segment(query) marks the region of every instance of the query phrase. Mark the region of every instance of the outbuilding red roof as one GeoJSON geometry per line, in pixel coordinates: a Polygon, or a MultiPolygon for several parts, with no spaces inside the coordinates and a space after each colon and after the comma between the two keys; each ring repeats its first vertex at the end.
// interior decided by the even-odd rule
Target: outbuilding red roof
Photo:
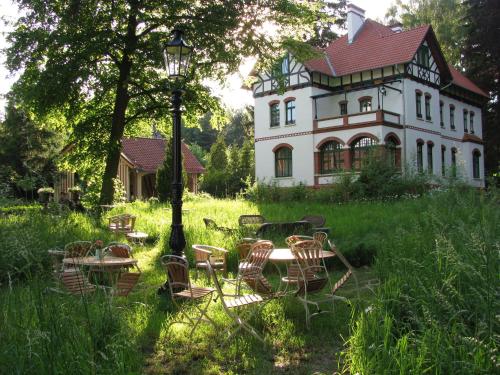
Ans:
{"type": "MultiPolygon", "coordinates": [[[[135,137],[133,138],[122,138],[122,153],[127,160],[134,165],[134,167],[144,172],[153,173],[158,169],[163,162],[165,154],[165,150],[166,140],[159,138],[143,138],[135,137]]],[[[185,143],[182,141],[181,150],[182,150],[184,166],[187,173],[199,174],[205,172],[204,168],[185,143]]]]}
{"type": "Polygon", "coordinates": [[[449,64],[449,68],[452,76],[453,82],[455,84],[458,86],[462,87],[478,94],[489,98],[489,95],[481,89],[474,83],[464,75],[456,69],[450,65],[449,64]]]}
{"type": "Polygon", "coordinates": [[[351,44],[348,43],[348,36],[345,35],[334,41],[323,50],[324,57],[306,61],[305,66],[310,70],[333,76],[342,76],[358,72],[399,64],[403,64],[412,61],[418,49],[425,39],[430,46],[439,69],[444,77],[453,79],[453,83],[481,95],[488,97],[488,95],[457,70],[448,66],[443,57],[431,26],[425,25],[399,32],[395,32],[389,27],[367,18],[351,44]]]}

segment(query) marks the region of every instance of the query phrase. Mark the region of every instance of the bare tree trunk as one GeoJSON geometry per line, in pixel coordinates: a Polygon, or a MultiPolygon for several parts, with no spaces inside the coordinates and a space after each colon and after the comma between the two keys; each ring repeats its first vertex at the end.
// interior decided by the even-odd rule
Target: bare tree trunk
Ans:
{"type": "Polygon", "coordinates": [[[109,140],[107,150],[106,164],[102,182],[100,197],[100,204],[112,204],[114,193],[113,179],[117,176],[119,161],[121,150],[121,139],[123,136],[125,125],[125,119],[126,111],[130,98],[128,92],[128,87],[132,63],[131,56],[134,52],[137,44],[136,27],[137,29],[137,2],[131,2],[131,7],[127,30],[127,34],[125,40],[125,47],[122,59],[119,66],[120,72],[117,84],[116,94],[113,114],[112,119],[112,126],[109,140]]]}

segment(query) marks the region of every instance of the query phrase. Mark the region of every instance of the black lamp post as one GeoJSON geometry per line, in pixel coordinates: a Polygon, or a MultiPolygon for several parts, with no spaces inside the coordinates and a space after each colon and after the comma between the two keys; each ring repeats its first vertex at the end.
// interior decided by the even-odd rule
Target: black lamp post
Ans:
{"type": "Polygon", "coordinates": [[[169,241],[169,245],[174,255],[182,256],[186,244],[182,222],[182,196],[183,192],[182,179],[181,127],[181,119],[182,111],[181,107],[183,90],[182,85],[187,76],[191,56],[193,48],[184,41],[182,31],[177,29],[172,32],[173,36],[172,40],[166,44],[163,52],[166,68],[169,78],[175,81],[175,87],[172,91],[173,136],[172,148],[173,158],[173,170],[172,193],[171,206],[172,204],[172,218],[171,233],[169,241]]]}

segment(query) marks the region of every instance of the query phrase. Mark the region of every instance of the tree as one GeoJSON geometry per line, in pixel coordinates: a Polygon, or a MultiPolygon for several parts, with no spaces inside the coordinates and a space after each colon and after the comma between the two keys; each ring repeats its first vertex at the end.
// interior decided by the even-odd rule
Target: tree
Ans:
{"type": "Polygon", "coordinates": [[[305,38],[309,44],[317,47],[324,48],[330,44],[334,40],[338,38],[338,34],[335,32],[335,28],[343,28],[346,20],[346,0],[334,1],[324,0],[319,2],[319,12],[316,20],[313,25],[313,31],[310,36],[305,38]]]}
{"type": "Polygon", "coordinates": [[[228,164],[227,151],[227,147],[222,136],[219,136],[216,142],[212,146],[210,150],[209,159],[208,169],[215,171],[226,171],[228,164]]]}
{"type": "Polygon", "coordinates": [[[495,0],[469,0],[464,3],[467,7],[465,28],[466,35],[463,64],[466,70],[467,75],[489,94],[492,98],[487,105],[484,112],[484,125],[483,138],[485,142],[485,162],[486,174],[490,175],[500,170],[500,134],[498,130],[500,123],[500,50],[498,21],[500,16],[500,3],[495,0]]]}
{"type": "Polygon", "coordinates": [[[285,40],[295,36],[315,19],[314,2],[286,0],[169,1],[151,0],[81,1],[59,0],[15,0],[25,15],[17,21],[14,31],[7,36],[11,45],[7,51],[7,64],[11,71],[24,70],[14,89],[23,99],[27,107],[40,114],[61,110],[72,129],[72,138],[76,149],[92,156],[93,160],[105,160],[100,197],[100,204],[110,204],[114,195],[112,180],[117,174],[122,135],[139,122],[149,119],[168,119],[170,115],[167,106],[170,88],[163,72],[160,45],[170,37],[165,32],[176,27],[181,27],[196,48],[193,59],[193,71],[185,95],[185,121],[194,123],[200,114],[208,110],[217,111],[217,102],[202,84],[202,79],[210,77],[220,79],[237,70],[243,58],[247,56],[257,56],[263,64],[282,53],[280,46],[285,40]],[[275,24],[280,38],[272,39],[263,32],[265,24],[275,24]]]}
{"type": "Polygon", "coordinates": [[[395,4],[391,6],[386,14],[386,19],[390,23],[400,20],[405,28],[411,28],[426,24],[430,24],[433,28],[447,62],[455,66],[460,66],[461,54],[465,42],[466,32],[463,26],[466,8],[461,0],[411,0],[403,2],[402,0],[396,0],[395,4]]]}
{"type": "Polygon", "coordinates": [[[25,193],[26,198],[29,192],[33,197],[33,191],[38,187],[51,183],[54,170],[54,159],[61,147],[62,138],[46,124],[41,124],[31,119],[29,115],[17,106],[12,97],[7,104],[5,120],[0,125],[0,164],[2,168],[0,178],[12,187],[18,188],[17,194],[25,193]]]}
{"type": "Polygon", "coordinates": [[[243,145],[246,139],[250,139],[253,138],[254,130],[254,123],[253,106],[247,106],[230,113],[229,122],[224,129],[225,133],[225,140],[227,144],[235,144],[239,146],[243,145]]]}

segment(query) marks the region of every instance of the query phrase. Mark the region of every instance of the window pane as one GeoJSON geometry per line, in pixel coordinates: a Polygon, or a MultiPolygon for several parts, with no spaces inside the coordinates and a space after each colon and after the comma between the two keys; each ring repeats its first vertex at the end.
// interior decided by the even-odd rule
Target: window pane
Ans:
{"type": "Polygon", "coordinates": [[[293,100],[286,102],[286,124],[294,124],[295,122],[295,101],[293,100]]]}
{"type": "Polygon", "coordinates": [[[463,113],[463,118],[464,132],[468,132],[468,113],[465,109],[463,113]]]}
{"type": "Polygon", "coordinates": [[[417,117],[421,118],[422,116],[421,99],[422,95],[420,93],[416,93],[416,113],[417,117]]]}
{"type": "Polygon", "coordinates": [[[361,169],[362,164],[364,160],[368,157],[370,148],[376,144],[376,143],[372,138],[364,137],[355,142],[351,147],[351,152],[352,168],[356,170],[361,169]]]}
{"type": "Polygon", "coordinates": [[[470,114],[470,131],[473,135],[474,133],[474,114],[472,111],[470,114]]]}
{"type": "Polygon", "coordinates": [[[279,126],[280,122],[279,104],[274,104],[270,106],[270,126],[272,127],[279,126]]]}
{"type": "Polygon", "coordinates": [[[368,112],[372,110],[372,104],[371,99],[364,99],[360,101],[360,112],[368,112]]]}
{"type": "Polygon", "coordinates": [[[344,160],[343,159],[343,153],[342,146],[338,142],[332,141],[322,146],[320,150],[320,169],[322,174],[332,173],[341,169],[342,169],[344,160]]]}
{"type": "Polygon", "coordinates": [[[429,144],[427,146],[427,154],[428,168],[428,172],[429,174],[433,173],[433,145],[429,144]]]}
{"type": "Polygon", "coordinates": [[[426,119],[429,120],[431,119],[430,104],[430,99],[432,99],[428,96],[425,96],[425,103],[426,119]]]}
{"type": "Polygon", "coordinates": [[[454,107],[450,107],[450,125],[451,129],[455,129],[454,116],[455,109],[454,107]]]}
{"type": "Polygon", "coordinates": [[[480,178],[480,156],[478,152],[474,152],[473,155],[473,178],[480,178]]]}
{"type": "Polygon", "coordinates": [[[286,147],[282,147],[276,151],[275,156],[275,177],[288,177],[292,176],[292,150],[286,147]]]}

